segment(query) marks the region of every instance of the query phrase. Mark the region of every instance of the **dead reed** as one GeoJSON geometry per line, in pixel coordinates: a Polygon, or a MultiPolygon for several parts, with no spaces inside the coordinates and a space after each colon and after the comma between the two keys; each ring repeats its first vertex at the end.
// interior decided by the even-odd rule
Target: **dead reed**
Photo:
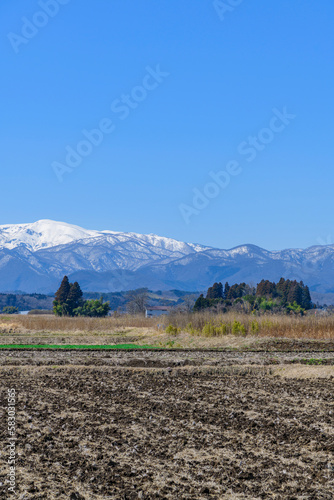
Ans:
{"type": "Polygon", "coordinates": [[[165,331],[169,324],[175,327],[169,329],[170,334],[184,332],[194,336],[207,337],[217,337],[225,335],[251,336],[302,339],[334,339],[334,316],[316,316],[312,315],[304,316],[268,315],[255,316],[248,314],[231,312],[223,314],[213,314],[210,310],[197,313],[173,313],[168,316],[156,318],[146,318],[141,315],[122,315],[117,317],[97,318],[75,318],[48,316],[20,316],[10,317],[0,316],[0,333],[6,333],[10,331],[39,332],[47,333],[51,332],[102,333],[129,332],[129,329],[146,329],[158,332],[165,331]]]}
{"type": "MultiPolygon", "coordinates": [[[[73,318],[69,317],[58,317],[51,315],[26,315],[19,316],[15,315],[10,321],[20,326],[27,331],[44,332],[102,332],[106,333],[129,328],[151,328],[156,326],[157,322],[150,318],[146,318],[141,315],[136,316],[126,315],[115,317],[99,318],[77,317],[73,318]]],[[[0,329],[9,321],[8,317],[0,316],[0,329]]]]}
{"type": "Polygon", "coordinates": [[[195,335],[204,336],[221,336],[226,334],[247,335],[255,335],[261,337],[269,337],[299,339],[334,339],[334,316],[321,316],[309,315],[305,316],[273,315],[275,314],[255,316],[249,314],[230,312],[223,314],[213,314],[207,311],[190,314],[174,314],[170,315],[169,320],[170,324],[182,331],[187,331],[195,335]]]}

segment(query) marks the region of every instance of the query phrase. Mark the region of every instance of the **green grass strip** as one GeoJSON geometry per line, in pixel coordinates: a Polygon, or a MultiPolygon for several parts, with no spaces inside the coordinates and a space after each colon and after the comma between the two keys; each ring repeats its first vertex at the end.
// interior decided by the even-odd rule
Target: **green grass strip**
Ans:
{"type": "Polygon", "coordinates": [[[60,345],[38,344],[7,344],[3,345],[0,345],[0,349],[97,349],[101,350],[120,349],[150,349],[155,348],[154,346],[146,345],[127,344],[107,345],[68,345],[64,344],[60,345]]]}

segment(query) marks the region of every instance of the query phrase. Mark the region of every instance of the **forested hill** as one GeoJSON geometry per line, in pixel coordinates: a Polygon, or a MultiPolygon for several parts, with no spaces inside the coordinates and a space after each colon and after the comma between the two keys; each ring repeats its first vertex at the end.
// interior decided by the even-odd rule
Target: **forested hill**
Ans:
{"type": "Polygon", "coordinates": [[[22,311],[28,311],[34,309],[40,309],[51,310],[52,308],[53,296],[51,296],[40,294],[0,294],[0,313],[4,307],[15,307],[22,311]]]}

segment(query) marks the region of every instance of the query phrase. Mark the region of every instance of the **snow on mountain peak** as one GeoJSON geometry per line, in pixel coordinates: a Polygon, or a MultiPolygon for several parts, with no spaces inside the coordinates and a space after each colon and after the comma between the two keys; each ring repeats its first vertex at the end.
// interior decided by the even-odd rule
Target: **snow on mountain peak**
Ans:
{"type": "Polygon", "coordinates": [[[12,249],[24,246],[33,252],[43,248],[48,248],[59,245],[65,244],[82,239],[94,236],[99,232],[86,230],[70,224],[48,220],[41,220],[34,223],[4,225],[0,227],[0,248],[12,249]]]}
{"type": "Polygon", "coordinates": [[[232,283],[243,281],[257,283],[262,279],[279,280],[281,276],[291,279],[302,280],[309,285],[312,292],[324,293],[332,290],[334,277],[334,245],[315,246],[305,250],[297,249],[290,249],[279,251],[268,251],[256,246],[248,244],[225,250],[193,244],[151,234],[146,235],[129,232],[87,230],[71,224],[49,220],[41,220],[34,223],[4,225],[0,226],[0,283],[1,291],[22,290],[29,292],[50,293],[56,289],[65,274],[75,280],[79,279],[86,291],[115,291],[147,287],[153,289],[163,289],[178,288],[186,290],[204,290],[215,281],[226,280],[232,283]]]}
{"type": "Polygon", "coordinates": [[[85,240],[88,244],[93,239],[100,239],[102,238],[115,245],[122,243],[133,243],[155,247],[158,250],[178,253],[182,255],[202,251],[209,248],[199,245],[186,243],[169,238],[157,236],[153,234],[147,235],[132,233],[117,232],[108,230],[101,231],[84,229],[78,226],[62,222],[47,220],[40,220],[34,223],[4,225],[0,227],[0,248],[5,248],[11,250],[20,247],[24,247],[33,252],[40,250],[85,240]]]}

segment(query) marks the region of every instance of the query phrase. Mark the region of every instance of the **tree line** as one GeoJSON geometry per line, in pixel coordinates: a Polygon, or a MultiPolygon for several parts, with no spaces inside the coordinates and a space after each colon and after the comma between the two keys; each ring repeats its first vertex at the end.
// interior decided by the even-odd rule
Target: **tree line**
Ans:
{"type": "Polygon", "coordinates": [[[239,307],[245,304],[247,311],[264,311],[301,313],[314,307],[312,303],[309,288],[301,281],[292,280],[281,278],[278,283],[272,282],[268,280],[263,280],[254,287],[249,286],[245,283],[235,284],[231,286],[226,282],[224,286],[221,282],[217,282],[208,288],[206,296],[202,294],[196,301],[194,307],[194,311],[199,311],[207,308],[211,308],[215,307],[221,311],[239,307]]]}
{"type": "Polygon", "coordinates": [[[97,300],[83,300],[83,293],[78,282],[70,283],[68,278],[66,275],[62,281],[60,286],[55,295],[55,299],[53,303],[53,311],[56,316],[71,316],[106,317],[110,310],[109,302],[103,302],[103,299],[97,300]]]}

